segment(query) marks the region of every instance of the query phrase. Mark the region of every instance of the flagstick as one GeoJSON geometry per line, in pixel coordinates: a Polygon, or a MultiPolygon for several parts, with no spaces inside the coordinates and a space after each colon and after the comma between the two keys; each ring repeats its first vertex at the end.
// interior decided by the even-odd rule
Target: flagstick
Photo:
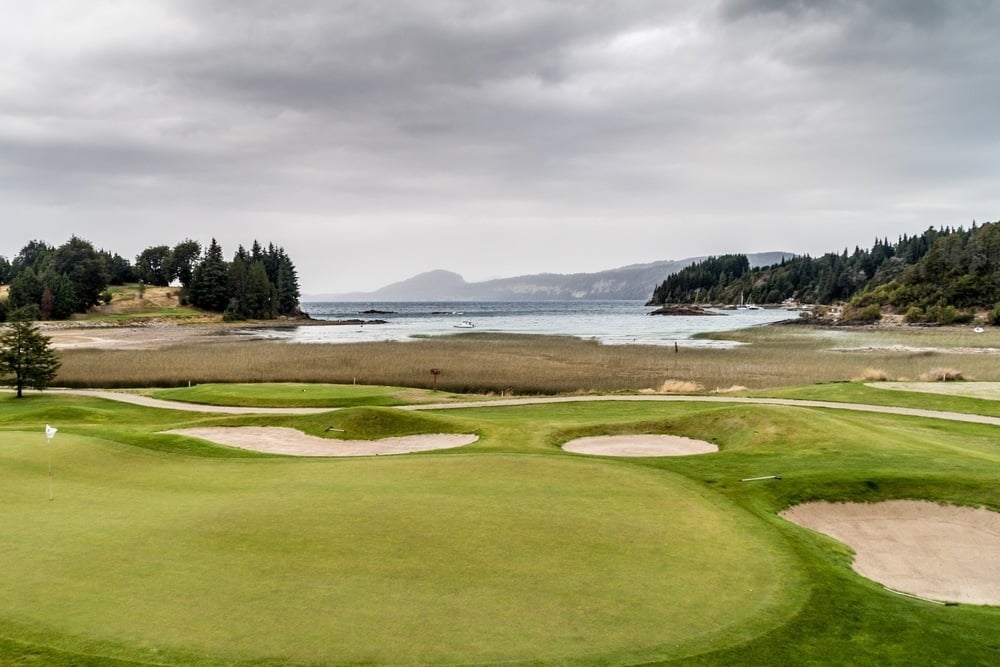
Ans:
{"type": "Polygon", "coordinates": [[[46,446],[48,462],[49,492],[49,500],[53,501],[53,492],[52,488],[53,484],[52,477],[51,446],[51,442],[58,430],[49,424],[45,424],[45,433],[47,441],[47,446],[46,446]]]}
{"type": "Polygon", "coordinates": [[[51,452],[51,438],[47,438],[48,469],[49,500],[52,501],[53,499],[53,484],[52,475],[51,452]]]}

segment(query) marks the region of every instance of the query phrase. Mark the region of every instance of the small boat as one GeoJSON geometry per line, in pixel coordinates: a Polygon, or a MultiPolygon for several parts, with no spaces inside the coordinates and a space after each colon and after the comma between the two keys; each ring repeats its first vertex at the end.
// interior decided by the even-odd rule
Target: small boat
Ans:
{"type": "Polygon", "coordinates": [[[739,305],[735,308],[738,310],[762,310],[762,308],[751,301],[744,303],[744,297],[743,292],[741,292],[739,305]]]}
{"type": "Polygon", "coordinates": [[[453,325],[455,329],[456,328],[462,328],[469,329],[474,328],[475,325],[469,320],[463,320],[453,325]]]}

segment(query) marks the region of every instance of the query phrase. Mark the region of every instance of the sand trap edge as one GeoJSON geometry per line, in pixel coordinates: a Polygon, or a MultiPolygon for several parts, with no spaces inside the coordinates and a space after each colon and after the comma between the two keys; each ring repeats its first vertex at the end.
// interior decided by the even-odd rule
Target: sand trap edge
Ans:
{"type": "Polygon", "coordinates": [[[1000,576],[995,564],[1000,561],[1000,513],[988,509],[941,504],[923,500],[891,500],[875,503],[834,503],[821,501],[798,504],[779,513],[782,518],[842,542],[856,553],[851,567],[860,575],[881,585],[892,592],[933,602],[1000,606],[1000,576]]]}
{"type": "Polygon", "coordinates": [[[201,427],[199,428],[177,429],[160,432],[198,438],[215,443],[265,453],[310,457],[331,457],[391,455],[456,448],[470,444],[478,440],[478,434],[428,434],[393,437],[376,440],[345,440],[321,438],[309,435],[295,429],[284,427],[201,427]]]}
{"type": "Polygon", "coordinates": [[[671,435],[646,435],[624,435],[583,437],[571,440],[561,445],[564,451],[580,454],[599,456],[644,457],[664,457],[697,455],[718,452],[718,446],[709,442],[671,435]]]}

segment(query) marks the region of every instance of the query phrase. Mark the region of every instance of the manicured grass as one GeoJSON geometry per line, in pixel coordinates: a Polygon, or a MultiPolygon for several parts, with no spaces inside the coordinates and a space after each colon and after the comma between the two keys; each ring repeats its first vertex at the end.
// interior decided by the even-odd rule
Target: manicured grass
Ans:
{"type": "Polygon", "coordinates": [[[496,456],[404,457],[374,461],[333,462],[205,460],[194,463],[121,447],[95,438],[60,434],[55,450],[57,500],[46,501],[44,463],[36,434],[6,433],[0,437],[7,480],[0,497],[5,509],[0,526],[8,559],[0,575],[2,615],[23,633],[28,626],[44,628],[43,637],[82,636],[141,660],[153,657],[147,646],[181,659],[191,652],[213,660],[276,658],[289,661],[335,663],[479,663],[609,656],[649,660],[729,643],[737,635],[769,629],[788,617],[802,600],[801,577],[788,549],[748,513],[683,478],[642,468],[569,457],[496,456]]]}
{"type": "MultiPolygon", "coordinates": [[[[1000,416],[1000,401],[948,393],[931,393],[927,391],[906,391],[905,386],[910,383],[893,383],[898,389],[881,388],[880,383],[867,384],[859,382],[836,382],[751,392],[746,395],[752,396],[816,400],[891,406],[976,414],[991,416],[1000,416]]],[[[942,387],[945,391],[951,388],[950,384],[942,387]]],[[[974,385],[977,383],[960,383],[964,385],[974,385]]],[[[921,388],[925,387],[925,383],[918,383],[921,388]]]]}
{"type": "Polygon", "coordinates": [[[185,387],[148,392],[152,396],[163,399],[214,405],[292,407],[394,406],[410,404],[467,400],[468,396],[418,389],[383,386],[296,383],[243,384],[238,383],[228,384],[209,383],[185,387]]]}
{"type": "MultiPolygon", "coordinates": [[[[807,500],[873,501],[910,497],[1000,509],[1000,453],[996,427],[939,420],[799,407],[696,403],[599,402],[407,412],[385,407],[357,407],[320,415],[279,417],[213,417],[48,394],[19,400],[0,395],[0,531],[4,560],[0,579],[0,663],[101,664],[115,660],[163,664],[498,664],[504,662],[595,665],[636,664],[997,664],[1000,607],[941,607],[890,594],[851,571],[847,547],[778,518],[780,509],[807,500]],[[397,457],[315,460],[259,455],[156,432],[197,424],[278,424],[329,437],[331,424],[366,438],[413,432],[478,432],[479,442],[456,450],[397,457]],[[558,446],[572,437],[618,433],[671,433],[718,443],[718,454],[677,458],[603,459],[566,454],[558,446]],[[48,421],[61,428],[52,445],[55,500],[48,502],[43,424],[48,421]],[[739,479],[771,473],[783,479],[746,483],[739,479]]],[[[915,400],[912,395],[844,383],[793,390],[808,398],[859,400],[870,392],[915,400]]],[[[948,398],[967,408],[983,399],[948,398]]]]}

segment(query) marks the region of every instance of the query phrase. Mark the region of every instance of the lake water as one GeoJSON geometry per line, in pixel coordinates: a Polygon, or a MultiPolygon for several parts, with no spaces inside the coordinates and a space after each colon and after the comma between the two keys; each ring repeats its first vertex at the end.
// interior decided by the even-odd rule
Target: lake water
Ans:
{"type": "Polygon", "coordinates": [[[718,316],[652,316],[648,314],[653,308],[647,307],[640,301],[549,301],[545,302],[326,302],[302,303],[302,310],[317,320],[376,319],[387,320],[385,324],[310,326],[275,329],[255,329],[246,332],[259,336],[302,343],[343,343],[410,340],[422,337],[448,335],[465,332],[493,332],[527,334],[564,335],[596,340],[609,345],[631,344],[730,347],[735,344],[725,341],[691,340],[695,333],[734,330],[796,317],[797,313],[779,309],[755,310],[720,310],[718,316]],[[462,321],[472,322],[473,329],[455,327],[462,321]],[[378,313],[364,313],[369,310],[383,311],[378,313]]]}

